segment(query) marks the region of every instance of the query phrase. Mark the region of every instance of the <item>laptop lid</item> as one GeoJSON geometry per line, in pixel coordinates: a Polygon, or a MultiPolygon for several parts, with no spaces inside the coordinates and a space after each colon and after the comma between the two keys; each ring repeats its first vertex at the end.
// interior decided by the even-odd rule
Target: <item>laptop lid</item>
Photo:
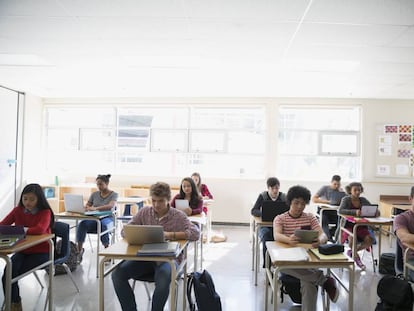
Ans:
{"type": "Polygon", "coordinates": [[[129,224],[123,226],[124,233],[124,237],[130,245],[139,245],[151,243],[160,243],[165,241],[164,235],[164,231],[162,226],[150,225],[127,225],[129,224]]]}
{"type": "Polygon", "coordinates": [[[12,247],[19,241],[25,238],[25,235],[24,226],[16,225],[18,226],[4,225],[0,225],[0,249],[8,248],[12,247]]]}
{"type": "Polygon", "coordinates": [[[376,204],[372,205],[365,205],[361,206],[361,217],[376,217],[378,208],[378,205],[374,205],[376,204]]]}
{"type": "Polygon", "coordinates": [[[346,193],[342,191],[333,191],[331,194],[329,202],[330,205],[340,205],[341,200],[345,195],[346,197],[346,193]]]}
{"type": "Polygon", "coordinates": [[[273,221],[276,216],[288,211],[289,209],[288,205],[285,203],[287,202],[279,201],[266,200],[262,202],[262,221],[269,221],[269,222],[273,221]]]}
{"type": "Polygon", "coordinates": [[[64,196],[64,203],[65,211],[84,214],[85,212],[83,197],[82,195],[76,194],[71,194],[65,193],[64,196]]]}

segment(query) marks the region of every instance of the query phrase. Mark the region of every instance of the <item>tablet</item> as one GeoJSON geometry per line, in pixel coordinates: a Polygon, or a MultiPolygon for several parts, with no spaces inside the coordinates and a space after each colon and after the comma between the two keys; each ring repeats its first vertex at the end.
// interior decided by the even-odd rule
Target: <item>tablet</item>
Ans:
{"type": "Polygon", "coordinates": [[[294,235],[298,237],[300,243],[311,243],[316,239],[318,238],[319,234],[319,232],[315,230],[309,230],[297,229],[296,231],[295,229],[294,235]]]}

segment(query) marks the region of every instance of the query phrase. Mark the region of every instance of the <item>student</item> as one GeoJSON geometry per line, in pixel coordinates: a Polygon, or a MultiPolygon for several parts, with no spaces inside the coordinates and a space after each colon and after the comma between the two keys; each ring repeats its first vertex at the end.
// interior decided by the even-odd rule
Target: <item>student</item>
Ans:
{"type": "MultiPolygon", "coordinates": [[[[202,198],[203,199],[207,200],[208,199],[213,199],[213,195],[210,192],[206,184],[202,183],[200,174],[196,172],[194,172],[191,176],[191,177],[196,185],[198,191],[202,198]]],[[[208,210],[207,206],[205,204],[203,207],[203,211],[207,214],[208,210]]]]}
{"type": "MultiPolygon", "coordinates": [[[[92,193],[87,202],[85,208],[86,211],[110,211],[115,208],[118,197],[117,193],[109,189],[109,182],[111,175],[107,174],[108,175],[98,175],[96,179],[96,183],[98,191],[92,193]]],[[[76,235],[77,245],[79,254],[78,257],[78,261],[82,262],[84,250],[83,246],[87,233],[97,233],[97,224],[95,220],[83,220],[78,225],[76,235]]],[[[101,232],[107,231],[114,226],[112,215],[100,220],[101,226],[101,232]]],[[[105,248],[109,246],[110,242],[110,238],[108,233],[106,233],[101,236],[101,242],[105,248]]]]}
{"type": "Polygon", "coordinates": [[[189,207],[182,209],[181,210],[188,216],[194,215],[201,214],[203,210],[203,201],[197,189],[196,185],[191,177],[186,177],[181,181],[180,192],[171,200],[170,207],[176,208],[175,199],[186,199],[189,203],[189,207]]]}
{"type": "MultiPolygon", "coordinates": [[[[38,235],[51,233],[54,226],[54,214],[44,194],[42,187],[37,184],[29,184],[24,187],[18,204],[0,223],[0,225],[22,225],[27,235],[38,235]]],[[[12,279],[49,260],[49,242],[44,242],[16,253],[11,257],[12,267],[12,279]]],[[[14,282],[11,287],[11,310],[17,311],[22,309],[21,299],[19,289],[18,282],[14,282]]],[[[5,270],[2,279],[4,291],[5,285],[5,270]]]]}
{"type": "MultiPolygon", "coordinates": [[[[319,237],[312,243],[312,247],[318,247],[319,244],[323,244],[327,242],[327,238],[319,224],[318,220],[313,214],[304,212],[305,206],[309,203],[311,196],[310,190],[302,186],[293,186],[288,190],[287,197],[287,203],[290,207],[289,211],[277,216],[274,220],[273,225],[274,229],[275,241],[282,242],[294,246],[298,244],[299,240],[294,234],[294,230],[307,228],[319,231],[319,237]]],[[[337,301],[340,292],[336,286],[336,282],[332,277],[324,275],[322,270],[314,269],[287,269],[282,272],[297,278],[301,280],[302,307],[301,311],[316,311],[318,286],[321,286],[327,293],[329,297],[333,302],[337,301]]]]}
{"type": "MultiPolygon", "coordinates": [[[[361,214],[361,207],[364,205],[370,205],[370,202],[366,198],[361,196],[364,190],[362,184],[358,182],[352,182],[345,188],[348,195],[344,197],[341,201],[338,213],[341,214],[359,217],[361,214]]],[[[358,226],[357,233],[357,237],[358,241],[362,241],[357,247],[357,251],[365,249],[370,249],[374,241],[374,240],[369,231],[368,226],[358,226]]],[[[354,259],[356,264],[364,271],[367,267],[364,265],[358,254],[353,254],[355,255],[354,259]]],[[[341,239],[343,243],[347,238],[350,246],[353,244],[352,237],[347,234],[343,232],[341,239]]],[[[345,224],[345,228],[352,232],[354,224],[347,221],[345,224]]],[[[349,249],[347,253],[348,257],[352,257],[352,249],[349,249]]]]}
{"type": "MultiPolygon", "coordinates": [[[[276,201],[286,202],[286,195],[279,191],[280,187],[280,181],[275,177],[268,178],[266,183],[267,185],[267,190],[260,193],[251,211],[251,215],[259,217],[263,216],[261,210],[263,201],[269,200],[276,201]]],[[[266,245],[266,241],[274,241],[273,231],[273,227],[261,227],[259,233],[259,238],[262,243],[263,257],[263,267],[265,267],[265,255],[267,250],[266,245]]]]}
{"type": "MultiPolygon", "coordinates": [[[[341,188],[341,177],[338,175],[333,175],[331,181],[330,185],[323,186],[314,194],[312,198],[312,202],[317,203],[333,205],[339,206],[341,200],[346,194],[341,188]]],[[[329,240],[333,241],[331,231],[330,233],[329,224],[338,224],[338,216],[336,210],[324,210],[322,214],[323,215],[321,221],[323,229],[329,240]]],[[[318,205],[318,213],[320,213],[320,208],[318,205]]]]}
{"type": "MultiPolygon", "coordinates": [[[[123,311],[130,310],[137,310],[134,293],[128,281],[132,279],[138,280],[149,275],[154,277],[155,284],[155,288],[152,299],[152,311],[162,311],[168,298],[171,279],[171,271],[170,264],[166,262],[136,261],[124,261],[112,272],[112,279],[115,291],[121,305],[123,311]]],[[[197,226],[192,223],[185,214],[175,209],[170,207],[169,202],[171,198],[171,190],[168,184],[162,182],[158,182],[150,187],[150,195],[152,200],[152,206],[147,206],[139,210],[138,212],[129,223],[139,225],[160,225],[164,227],[164,233],[165,239],[172,240],[185,240],[195,241],[199,239],[200,233],[197,226]]],[[[177,261],[177,267],[181,260],[180,256],[177,261]]]]}
{"type": "MultiPolygon", "coordinates": [[[[393,226],[396,234],[398,238],[398,243],[402,250],[402,254],[404,254],[408,244],[413,245],[414,243],[414,186],[413,186],[410,193],[409,198],[411,202],[411,209],[399,214],[395,217],[393,226]]],[[[408,254],[408,259],[410,263],[414,264],[414,253],[411,249],[408,254]]],[[[409,276],[411,280],[414,280],[414,271],[409,268],[409,276]]]]}

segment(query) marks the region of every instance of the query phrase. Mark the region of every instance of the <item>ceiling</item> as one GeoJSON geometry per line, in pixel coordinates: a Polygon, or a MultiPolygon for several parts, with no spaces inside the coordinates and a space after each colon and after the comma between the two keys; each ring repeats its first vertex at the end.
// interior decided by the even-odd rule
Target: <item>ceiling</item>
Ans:
{"type": "Polygon", "coordinates": [[[0,85],[43,97],[174,97],[178,96],[225,97],[327,97],[350,98],[391,98],[414,99],[414,1],[408,0],[144,0],[0,0],[0,85]]]}

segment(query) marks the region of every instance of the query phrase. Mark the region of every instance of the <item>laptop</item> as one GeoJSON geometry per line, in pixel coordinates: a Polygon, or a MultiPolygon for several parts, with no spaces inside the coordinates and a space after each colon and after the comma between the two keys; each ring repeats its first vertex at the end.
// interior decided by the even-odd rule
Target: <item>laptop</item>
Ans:
{"type": "Polygon", "coordinates": [[[365,205],[361,206],[361,217],[367,217],[365,218],[376,217],[377,215],[378,205],[372,204],[374,205],[365,205]]]}
{"type": "Polygon", "coordinates": [[[64,204],[65,210],[66,212],[70,212],[84,214],[85,212],[83,197],[82,195],[65,193],[64,196],[64,204]]]}
{"type": "Polygon", "coordinates": [[[165,242],[163,226],[151,225],[127,225],[129,224],[123,226],[124,233],[124,237],[130,245],[139,245],[153,243],[158,243],[165,242]]]}
{"type": "Polygon", "coordinates": [[[298,237],[300,243],[307,243],[307,244],[311,243],[316,239],[318,238],[319,234],[319,232],[315,230],[311,230],[297,229],[296,231],[295,229],[294,235],[298,237]]]}
{"type": "Polygon", "coordinates": [[[26,234],[25,236],[24,226],[20,226],[20,225],[16,226],[8,225],[0,225],[0,249],[8,248],[12,247],[21,240],[25,239],[26,234]]]}
{"type": "Polygon", "coordinates": [[[342,191],[334,191],[331,193],[330,200],[329,204],[332,205],[336,205],[336,206],[340,205],[342,198],[346,196],[346,193],[342,191]]]}
{"type": "Polygon", "coordinates": [[[279,201],[266,200],[262,202],[262,221],[272,222],[276,216],[288,211],[289,209],[288,205],[285,203],[287,202],[279,201]]]}

